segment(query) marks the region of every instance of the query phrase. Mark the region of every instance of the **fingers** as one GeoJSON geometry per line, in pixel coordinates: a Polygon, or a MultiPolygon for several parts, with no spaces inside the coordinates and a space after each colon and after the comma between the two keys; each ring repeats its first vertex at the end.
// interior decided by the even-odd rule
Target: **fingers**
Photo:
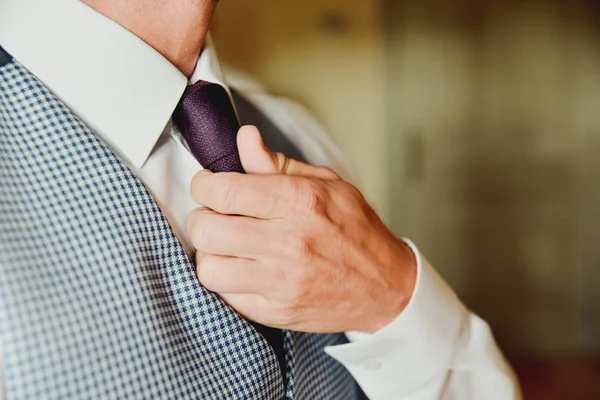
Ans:
{"type": "Polygon", "coordinates": [[[309,165],[286,157],[280,153],[274,153],[265,146],[257,129],[251,126],[241,128],[238,138],[240,153],[244,167],[248,174],[229,173],[213,173],[207,170],[200,171],[192,180],[191,189],[191,194],[194,201],[222,214],[235,215],[241,215],[264,219],[282,218],[294,212],[294,206],[306,200],[311,186],[307,183],[310,177],[322,180],[336,180],[340,178],[334,172],[326,168],[309,165]]]}
{"type": "Polygon", "coordinates": [[[199,260],[197,267],[197,273],[199,281],[209,290],[221,294],[257,294],[266,295],[272,285],[269,278],[268,267],[254,260],[240,258],[209,255],[199,260]]]}
{"type": "Polygon", "coordinates": [[[257,322],[266,326],[284,329],[289,329],[294,326],[298,326],[298,322],[301,321],[300,311],[288,306],[283,302],[274,301],[258,294],[220,294],[220,297],[232,308],[246,319],[252,321],[257,322]]]}
{"type": "Polygon", "coordinates": [[[281,153],[272,152],[265,144],[257,128],[253,126],[245,126],[240,129],[237,138],[238,146],[242,163],[246,172],[250,174],[274,174],[297,175],[328,180],[333,179],[339,179],[339,176],[329,169],[324,167],[313,166],[287,157],[281,153]]]}
{"type": "Polygon", "coordinates": [[[266,324],[266,316],[268,316],[272,307],[269,301],[263,296],[256,294],[219,294],[220,296],[226,303],[243,317],[248,320],[266,324]]]}
{"type": "Polygon", "coordinates": [[[240,216],[226,216],[204,208],[199,208],[192,212],[188,218],[187,235],[197,251],[206,254],[247,258],[253,259],[267,252],[268,247],[273,244],[264,238],[274,237],[272,224],[268,221],[240,216]]]}
{"type": "Polygon", "coordinates": [[[271,219],[280,218],[289,214],[291,209],[297,200],[298,183],[283,175],[250,175],[230,173],[213,173],[203,169],[192,179],[191,194],[194,201],[222,214],[247,216],[264,219],[271,219]]]}

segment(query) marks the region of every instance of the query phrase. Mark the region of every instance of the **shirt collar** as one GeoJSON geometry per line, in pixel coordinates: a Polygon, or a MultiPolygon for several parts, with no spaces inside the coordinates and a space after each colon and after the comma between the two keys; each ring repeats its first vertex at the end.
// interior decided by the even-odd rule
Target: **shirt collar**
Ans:
{"type": "MultiPolygon", "coordinates": [[[[188,82],[187,78],[160,54],[140,39],[116,23],[76,0],[1,0],[0,5],[0,44],[17,60],[35,75],[85,123],[126,162],[140,169],[148,158],[171,116],[188,82]]],[[[190,81],[206,80],[227,87],[209,36],[204,50],[190,81]]]]}

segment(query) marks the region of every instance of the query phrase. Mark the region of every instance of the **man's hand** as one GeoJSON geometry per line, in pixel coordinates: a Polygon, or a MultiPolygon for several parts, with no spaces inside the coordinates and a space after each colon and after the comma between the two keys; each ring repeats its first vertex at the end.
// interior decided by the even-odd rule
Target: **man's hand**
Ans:
{"type": "Polygon", "coordinates": [[[200,282],[208,289],[218,294],[233,308],[246,318],[271,327],[311,332],[376,331],[388,324],[406,307],[412,295],[416,279],[416,264],[411,250],[387,229],[357,189],[328,169],[305,164],[274,153],[265,147],[256,128],[248,126],[241,129],[238,138],[241,159],[247,174],[200,172],[193,179],[191,190],[193,199],[206,207],[195,210],[188,219],[188,234],[197,251],[197,271],[200,282]]]}

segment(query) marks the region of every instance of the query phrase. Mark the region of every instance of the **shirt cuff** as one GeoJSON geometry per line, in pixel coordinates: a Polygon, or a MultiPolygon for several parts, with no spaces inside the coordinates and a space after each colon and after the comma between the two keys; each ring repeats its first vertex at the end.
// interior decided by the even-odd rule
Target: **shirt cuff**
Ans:
{"type": "Polygon", "coordinates": [[[468,312],[450,288],[422,256],[412,241],[404,240],[414,253],[417,261],[417,279],[413,295],[408,305],[398,317],[385,327],[373,334],[350,332],[346,334],[351,343],[342,345],[326,347],[325,352],[345,366],[370,399],[388,398],[405,395],[426,384],[442,371],[448,368],[460,334],[461,327],[468,316],[468,312]]]}

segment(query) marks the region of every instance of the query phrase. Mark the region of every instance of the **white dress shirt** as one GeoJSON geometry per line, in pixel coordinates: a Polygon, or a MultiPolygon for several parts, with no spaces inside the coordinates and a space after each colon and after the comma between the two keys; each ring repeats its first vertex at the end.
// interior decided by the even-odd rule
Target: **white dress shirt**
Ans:
{"type": "MultiPolygon", "coordinates": [[[[192,177],[202,168],[190,153],[183,139],[171,122],[171,116],[187,84],[203,80],[221,85],[228,90],[230,85],[272,120],[305,155],[311,163],[329,166],[350,181],[355,178],[350,165],[313,117],[302,107],[291,101],[271,96],[259,84],[238,73],[223,73],[209,39],[190,81],[153,49],[127,30],[76,0],[0,0],[0,45],[33,73],[106,143],[139,178],[154,196],[189,254],[194,250],[185,235],[185,222],[189,213],[198,206],[190,197],[189,187],[192,177]]],[[[496,344],[487,324],[467,310],[411,242],[407,240],[417,258],[418,277],[414,294],[407,308],[390,324],[374,334],[346,333],[351,343],[327,348],[326,352],[345,366],[371,400],[464,399],[504,400],[520,398],[518,383],[496,344]]]]}

